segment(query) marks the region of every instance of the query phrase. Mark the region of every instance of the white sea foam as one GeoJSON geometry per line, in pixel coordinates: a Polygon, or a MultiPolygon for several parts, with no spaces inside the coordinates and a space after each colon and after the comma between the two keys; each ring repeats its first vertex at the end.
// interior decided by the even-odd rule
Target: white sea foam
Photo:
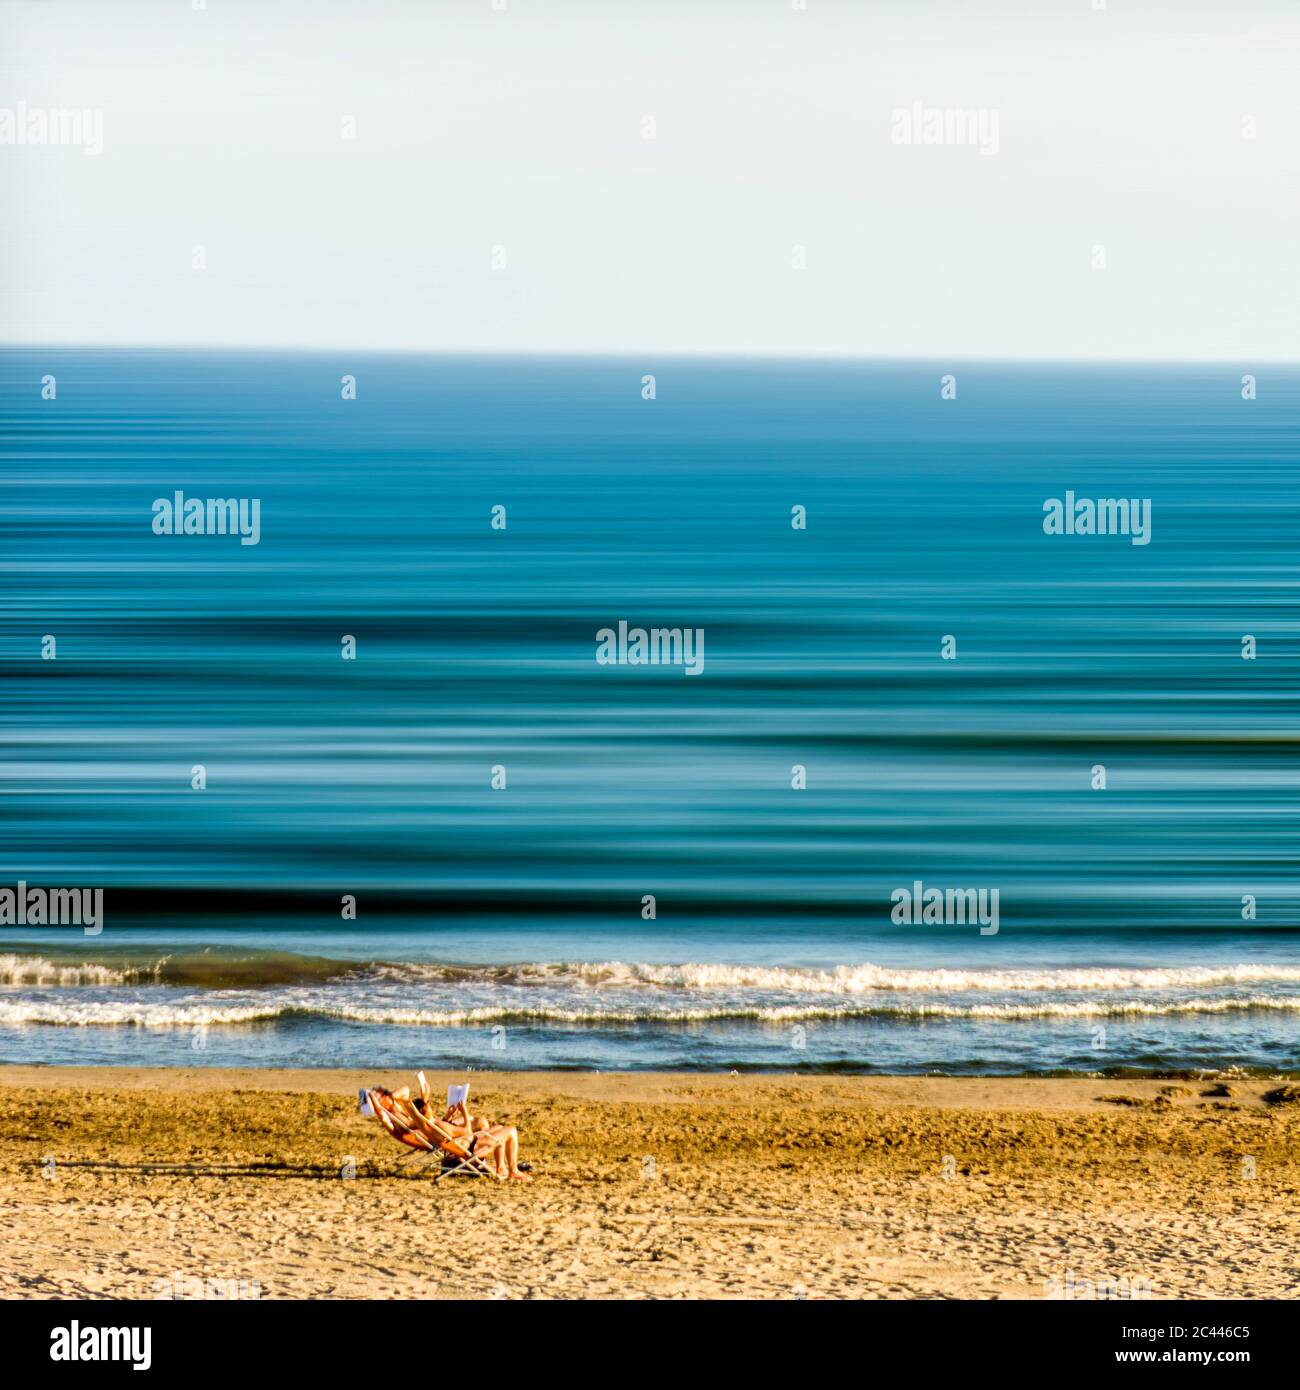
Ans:
{"type": "Polygon", "coordinates": [[[379,977],[394,979],[535,984],[546,983],[609,987],[652,986],[667,989],[734,991],[746,989],[853,996],[880,991],[919,992],[1128,991],[1300,982],[1300,967],[1240,964],[1217,967],[1125,968],[1103,967],[1004,970],[990,969],[891,969],[869,963],[825,969],[699,963],[661,964],[608,961],[481,967],[412,964],[377,967],[379,977]]]}
{"type": "MultiPolygon", "coordinates": [[[[717,992],[765,991],[850,998],[880,992],[920,993],[1106,991],[1120,992],[1300,983],[1300,967],[1246,963],[1204,967],[1099,967],[1020,969],[893,969],[869,963],[826,969],[734,964],[597,961],[468,966],[428,963],[386,963],[358,966],[350,972],[348,983],[380,982],[468,986],[550,986],[582,989],[717,992]]],[[[76,986],[166,983],[162,960],[115,968],[88,961],[56,961],[37,956],[0,954],[0,985],[76,986]]]]}
{"type": "Polygon", "coordinates": [[[238,1025],[298,1016],[336,1019],[367,1024],[428,1027],[481,1026],[497,1023],[624,1024],[748,1020],[763,1023],[856,1019],[1017,1021],[1058,1018],[1150,1017],[1199,1014],[1216,1015],[1262,1011],[1300,1013],[1300,996],[1254,995],[1241,997],[1193,998],[1168,1001],[1096,1000],[1006,1004],[751,1004],[742,1002],[678,1007],[639,1000],[623,1008],[505,1003],[456,1008],[428,1008],[383,1004],[368,1005],[292,999],[215,1004],[202,999],[164,1004],[130,1001],[55,1002],[47,1000],[0,1000],[0,1024],[35,1024],[81,1026],[134,1026],[150,1028],[238,1025]]]}
{"type": "Polygon", "coordinates": [[[38,1024],[80,1026],[135,1026],[149,1028],[185,1027],[248,1023],[260,1020],[272,1020],[301,1010],[287,1003],[214,1005],[206,1002],[163,1004],[150,1004],[134,1000],[58,1002],[47,1000],[0,1000],[0,1024],[38,1024]]]}
{"type": "Polygon", "coordinates": [[[650,1022],[695,1022],[747,1020],[763,1023],[786,1023],[804,1020],[894,1019],[898,1020],[953,1019],[1015,1021],[1036,1019],[1221,1014],[1261,1010],[1300,1013],[1300,998],[1254,995],[1244,998],[1192,999],[1164,1002],[1103,1001],[952,1005],[940,1003],[881,1005],[750,1004],[746,1003],[676,1007],[639,1004],[628,1008],[487,1005],[465,1009],[427,1009],[362,1006],[327,1007],[318,1011],[324,1015],[354,1022],[419,1026],[482,1026],[499,1022],[590,1024],[650,1022]]]}
{"type": "Polygon", "coordinates": [[[58,962],[39,957],[27,957],[10,954],[0,954],[0,985],[37,985],[48,986],[109,985],[125,983],[128,977],[124,972],[88,962],[58,962]]]}

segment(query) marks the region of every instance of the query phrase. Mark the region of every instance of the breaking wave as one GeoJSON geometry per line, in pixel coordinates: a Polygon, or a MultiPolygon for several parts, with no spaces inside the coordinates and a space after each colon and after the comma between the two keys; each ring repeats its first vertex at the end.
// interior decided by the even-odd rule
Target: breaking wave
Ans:
{"type": "Polygon", "coordinates": [[[26,957],[10,954],[0,954],[0,985],[25,985],[60,986],[95,985],[102,986],[129,983],[128,973],[110,967],[86,962],[60,962],[34,956],[26,957]]]}
{"type": "Polygon", "coordinates": [[[734,1003],[717,1007],[647,1004],[643,998],[625,1007],[572,1007],[547,1003],[534,1007],[500,1004],[461,1008],[444,1008],[354,1004],[295,999],[278,1001],[217,1004],[202,999],[157,1005],[136,1001],[89,1001],[81,1003],[0,1000],[0,1024],[35,1024],[77,1026],[133,1026],[151,1028],[245,1025],[298,1017],[330,1019],[367,1024],[426,1027],[486,1026],[493,1023],[591,1025],[696,1023],[735,1020],[782,1024],[804,1021],[853,1019],[1017,1021],[1039,1019],[1156,1017],[1193,1014],[1220,1015],[1262,1011],[1300,1013],[1300,997],[1257,995],[1232,998],[1196,998],[1168,1001],[1085,1000],[1016,1004],[957,1004],[935,1003],[860,1005],[734,1003]]]}
{"type": "Polygon", "coordinates": [[[118,985],[179,985],[219,989],[267,987],[325,982],[355,975],[357,964],[288,952],[248,951],[212,948],[200,951],[142,954],[135,950],[100,950],[95,961],[87,960],[72,951],[54,956],[16,953],[0,954],[0,985],[36,985],[64,987],[118,985]]]}
{"type": "Polygon", "coordinates": [[[1189,968],[1054,968],[1033,970],[891,969],[871,964],[820,969],[719,964],[657,964],[610,961],[483,967],[460,967],[437,964],[379,964],[367,968],[374,977],[396,981],[511,984],[570,984],[613,988],[643,986],[700,991],[750,989],[852,996],[880,991],[925,992],[1118,991],[1197,988],[1268,983],[1300,983],[1300,966],[1239,965],[1189,968]]]}

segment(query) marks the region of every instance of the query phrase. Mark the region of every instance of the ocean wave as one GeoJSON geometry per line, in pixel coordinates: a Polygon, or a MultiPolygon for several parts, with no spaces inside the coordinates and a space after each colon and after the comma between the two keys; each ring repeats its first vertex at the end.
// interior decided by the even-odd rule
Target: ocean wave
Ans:
{"type": "Polygon", "coordinates": [[[468,967],[414,963],[373,965],[365,972],[375,978],[403,981],[512,984],[569,984],[611,988],[644,986],[695,991],[753,989],[847,997],[881,991],[914,992],[1129,991],[1300,982],[1300,967],[1241,964],[1219,967],[984,969],[892,969],[868,963],[825,969],[701,963],[662,964],[607,962],[526,963],[512,966],[468,967]]]}
{"type": "Polygon", "coordinates": [[[350,961],[294,953],[218,948],[146,954],[134,949],[88,955],[84,951],[47,954],[0,954],[0,985],[86,986],[166,985],[218,990],[365,983],[462,986],[555,986],[579,989],[718,992],[761,991],[849,998],[877,993],[1055,992],[1064,991],[1130,992],[1300,983],[1300,966],[1241,964],[1201,967],[1069,967],[1007,969],[943,968],[939,969],[889,968],[868,962],[827,968],[686,962],[565,961],[475,965],[434,962],[350,961]]]}
{"type": "Polygon", "coordinates": [[[695,1023],[746,1021],[766,1024],[877,1019],[901,1021],[958,1020],[1019,1022],[1040,1019],[1156,1017],[1193,1014],[1218,1015],[1261,1011],[1300,1013],[1300,996],[1253,995],[1233,998],[1196,998],[1166,1001],[1093,1000],[1028,1004],[955,1004],[933,1003],[862,1005],[773,1004],[741,1003],[697,1007],[647,1006],[643,1000],[628,1008],[574,1007],[548,1003],[529,1008],[506,1004],[440,1009],[295,1000],[218,1004],[200,1000],[156,1005],[134,1001],[53,1002],[0,1000],[0,1025],[131,1026],[150,1028],[186,1028],[250,1024],[298,1018],[330,1019],[372,1025],[430,1027],[550,1024],[577,1026],[695,1023]]]}
{"type": "Polygon", "coordinates": [[[41,957],[0,954],[0,985],[76,986],[81,985],[103,986],[128,983],[130,978],[127,972],[91,962],[60,962],[41,957]]]}
{"type": "Polygon", "coordinates": [[[256,988],[318,983],[353,977],[358,972],[356,963],[282,952],[214,948],[146,954],[134,949],[104,949],[96,959],[88,959],[83,952],[68,951],[54,956],[13,952],[0,955],[0,985],[37,985],[63,987],[95,985],[172,985],[213,989],[256,988]]]}

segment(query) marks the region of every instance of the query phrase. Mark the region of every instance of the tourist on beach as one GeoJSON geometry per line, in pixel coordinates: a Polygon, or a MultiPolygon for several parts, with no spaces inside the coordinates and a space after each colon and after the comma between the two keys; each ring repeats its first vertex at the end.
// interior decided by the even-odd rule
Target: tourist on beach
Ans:
{"type": "MultiPolygon", "coordinates": [[[[498,1176],[531,1182],[531,1176],[520,1169],[518,1162],[518,1134],[516,1128],[491,1122],[480,1116],[471,1116],[463,1099],[448,1107],[437,1123],[458,1139],[468,1139],[471,1152],[493,1162],[498,1176]]],[[[425,1113],[425,1103],[417,1098],[413,1103],[421,1113],[425,1113]]]]}

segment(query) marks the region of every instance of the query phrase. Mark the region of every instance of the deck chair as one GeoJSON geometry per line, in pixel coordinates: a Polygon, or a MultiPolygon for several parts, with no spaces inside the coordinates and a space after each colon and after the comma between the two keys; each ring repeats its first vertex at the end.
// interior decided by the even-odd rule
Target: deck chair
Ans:
{"type": "Polygon", "coordinates": [[[415,1152],[406,1161],[437,1159],[441,1165],[434,1184],[449,1176],[499,1177],[487,1160],[491,1150],[473,1151],[469,1143],[455,1135],[433,1116],[427,1089],[421,1076],[422,1099],[425,1103],[425,1113],[421,1113],[411,1102],[409,1088],[388,1092],[379,1087],[361,1091],[363,1114],[368,1106],[386,1133],[415,1152]]]}

